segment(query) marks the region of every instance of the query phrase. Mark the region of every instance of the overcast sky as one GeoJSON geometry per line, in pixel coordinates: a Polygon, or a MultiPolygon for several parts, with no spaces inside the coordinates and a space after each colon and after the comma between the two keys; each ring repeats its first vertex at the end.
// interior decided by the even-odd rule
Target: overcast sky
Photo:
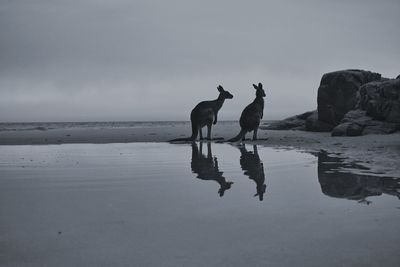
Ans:
{"type": "Polygon", "coordinates": [[[400,74],[400,1],[341,0],[291,1],[232,1],[204,0],[200,1],[104,0],[0,0],[0,121],[75,121],[98,120],[188,120],[191,109],[200,101],[215,99],[218,93],[216,88],[219,83],[234,95],[233,100],[227,100],[219,114],[219,120],[238,119],[243,108],[254,99],[255,91],[250,84],[262,82],[266,90],[265,119],[278,119],[316,108],[316,95],[321,76],[325,72],[349,68],[359,68],[379,72],[388,77],[395,77],[400,74]]]}

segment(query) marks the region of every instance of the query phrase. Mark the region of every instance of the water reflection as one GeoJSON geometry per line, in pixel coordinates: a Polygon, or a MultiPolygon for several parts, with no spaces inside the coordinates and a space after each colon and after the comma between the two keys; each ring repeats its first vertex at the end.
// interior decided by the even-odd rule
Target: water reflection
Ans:
{"type": "Polygon", "coordinates": [[[241,167],[245,174],[252,180],[256,183],[256,192],[257,192],[254,196],[258,196],[260,201],[263,201],[263,196],[266,190],[264,167],[262,162],[258,154],[257,146],[253,144],[253,151],[247,151],[245,144],[238,146],[241,153],[240,162],[241,167]]]}
{"type": "Polygon", "coordinates": [[[400,199],[400,184],[398,179],[387,177],[379,177],[367,175],[362,175],[350,173],[344,173],[338,172],[339,169],[345,167],[355,167],[360,168],[360,166],[349,166],[343,163],[343,160],[338,158],[329,156],[326,152],[320,152],[318,155],[318,179],[323,193],[328,196],[336,198],[343,198],[357,201],[361,203],[369,204],[372,202],[366,199],[371,196],[378,196],[384,194],[396,196],[400,199]]]}
{"type": "Polygon", "coordinates": [[[192,146],[192,155],[191,166],[192,172],[197,174],[197,178],[204,180],[213,180],[217,182],[220,186],[218,193],[222,198],[226,190],[230,189],[233,182],[225,180],[227,179],[221,175],[224,173],[219,170],[218,161],[216,157],[212,155],[211,146],[210,142],[207,143],[207,157],[203,153],[203,142],[200,142],[200,150],[198,147],[197,143],[193,141],[192,146]]]}

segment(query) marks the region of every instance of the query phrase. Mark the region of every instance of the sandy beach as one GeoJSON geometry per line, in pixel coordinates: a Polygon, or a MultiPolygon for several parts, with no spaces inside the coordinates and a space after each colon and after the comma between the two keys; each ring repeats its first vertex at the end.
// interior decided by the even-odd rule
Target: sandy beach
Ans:
{"type": "MultiPolygon", "coordinates": [[[[355,137],[333,137],[328,133],[319,133],[289,130],[259,130],[258,136],[260,140],[254,142],[249,139],[253,136],[248,133],[246,143],[253,143],[264,146],[278,148],[296,149],[312,153],[317,153],[322,150],[341,157],[350,163],[357,163],[369,168],[361,172],[368,172],[380,176],[400,177],[400,132],[388,135],[370,135],[355,137]]],[[[138,127],[71,127],[58,129],[40,130],[6,131],[0,131],[0,145],[30,145],[63,144],[91,143],[95,144],[114,143],[149,142],[166,142],[171,139],[190,136],[191,130],[189,122],[168,122],[163,123],[155,123],[138,127]]],[[[228,121],[220,121],[212,130],[212,137],[221,137],[226,140],[236,135],[239,131],[238,122],[228,121]]],[[[361,170],[354,168],[353,172],[360,172],[361,170]]],[[[202,130],[206,134],[206,127],[202,130]]]]}
{"type": "MultiPolygon", "coordinates": [[[[289,130],[259,130],[259,141],[248,139],[241,144],[216,141],[168,143],[169,139],[190,136],[190,125],[186,122],[174,122],[112,127],[61,127],[0,131],[0,266],[244,266],[397,266],[400,261],[398,245],[399,240],[400,154],[400,134],[353,137],[331,137],[329,133],[317,133],[289,130]]],[[[213,137],[228,139],[238,132],[238,122],[220,122],[213,130],[213,137]]]]}

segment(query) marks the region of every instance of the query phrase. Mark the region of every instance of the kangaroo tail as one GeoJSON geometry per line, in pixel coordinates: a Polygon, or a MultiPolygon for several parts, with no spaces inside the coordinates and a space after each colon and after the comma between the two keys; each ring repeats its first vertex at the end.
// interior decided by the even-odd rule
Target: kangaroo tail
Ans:
{"type": "Polygon", "coordinates": [[[192,135],[191,137],[183,138],[179,138],[171,140],[168,142],[185,141],[192,141],[196,140],[198,133],[198,126],[192,121],[191,120],[192,131],[192,135]]]}
{"type": "Polygon", "coordinates": [[[247,132],[246,130],[242,128],[240,132],[237,136],[233,138],[228,140],[228,142],[235,142],[241,140],[244,135],[245,137],[246,132],[247,132]]]}

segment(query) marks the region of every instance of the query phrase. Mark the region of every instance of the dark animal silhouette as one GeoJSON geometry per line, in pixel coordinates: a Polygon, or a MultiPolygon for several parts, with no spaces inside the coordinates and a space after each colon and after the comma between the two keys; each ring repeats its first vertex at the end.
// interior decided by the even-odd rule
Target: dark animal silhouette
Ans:
{"type": "Polygon", "coordinates": [[[258,153],[257,147],[255,144],[253,147],[253,152],[247,151],[245,145],[241,145],[239,148],[240,152],[241,152],[240,163],[242,169],[247,176],[256,183],[256,193],[254,197],[258,196],[260,201],[263,201],[263,196],[266,190],[265,177],[263,164],[260,159],[258,153]]]}
{"type": "Polygon", "coordinates": [[[263,97],[266,96],[261,83],[257,85],[253,84],[253,86],[256,90],[256,97],[253,102],[246,107],[243,111],[240,118],[240,122],[241,130],[239,134],[235,137],[227,141],[234,142],[241,140],[244,140],[247,132],[253,131],[253,140],[257,140],[257,133],[260,122],[263,117],[264,101],[263,97]]]}
{"type": "Polygon", "coordinates": [[[223,196],[225,191],[231,188],[232,182],[228,181],[222,176],[223,172],[219,171],[219,168],[217,158],[212,156],[211,147],[211,143],[207,143],[207,157],[202,152],[202,147],[203,143],[200,141],[200,151],[197,145],[194,141],[192,144],[192,157],[191,166],[192,172],[197,174],[197,178],[204,180],[213,180],[217,182],[220,186],[218,193],[221,197],[223,196]]]}
{"type": "Polygon", "coordinates": [[[192,136],[187,138],[180,138],[171,140],[171,142],[178,141],[195,141],[199,133],[201,141],[203,139],[202,128],[206,125],[208,130],[207,135],[207,139],[211,141],[211,130],[212,124],[216,124],[217,122],[218,111],[220,110],[226,98],[227,99],[232,99],[233,95],[227,91],[226,92],[220,84],[217,88],[219,92],[219,95],[217,99],[212,101],[205,101],[201,102],[197,105],[195,107],[192,111],[190,116],[192,129],[192,136]]]}

